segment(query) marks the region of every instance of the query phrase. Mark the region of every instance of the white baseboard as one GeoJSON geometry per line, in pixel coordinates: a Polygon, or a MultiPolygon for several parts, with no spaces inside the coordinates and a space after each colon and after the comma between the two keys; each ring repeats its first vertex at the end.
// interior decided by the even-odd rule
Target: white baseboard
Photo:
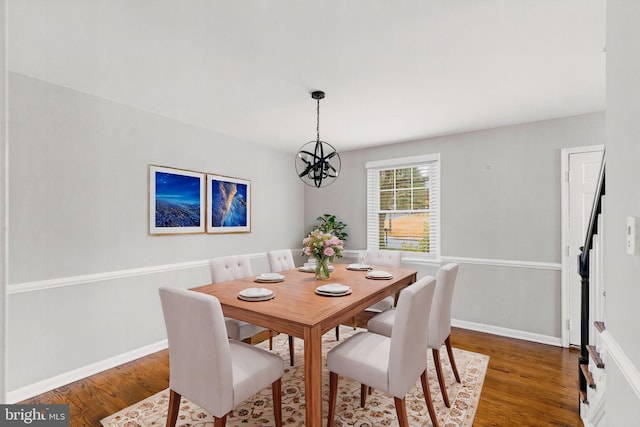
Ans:
{"type": "Polygon", "coordinates": [[[169,343],[166,339],[162,341],[98,362],[56,376],[21,388],[16,390],[8,391],[5,396],[5,403],[11,404],[19,402],[54,389],[90,376],[106,370],[148,355],[167,348],[169,343]]]}
{"type": "Polygon", "coordinates": [[[462,320],[452,319],[451,324],[455,327],[482,332],[505,337],[535,342],[543,344],[552,345],[560,347],[562,346],[561,338],[512,329],[462,320]]]}

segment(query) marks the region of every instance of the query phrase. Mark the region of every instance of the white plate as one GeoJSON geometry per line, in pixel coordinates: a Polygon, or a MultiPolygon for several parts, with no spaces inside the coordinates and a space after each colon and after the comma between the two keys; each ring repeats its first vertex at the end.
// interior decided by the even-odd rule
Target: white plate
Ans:
{"type": "Polygon", "coordinates": [[[376,270],[374,270],[367,273],[366,277],[376,279],[388,279],[393,277],[392,274],[386,271],[376,270]]]}
{"type": "Polygon", "coordinates": [[[337,294],[344,293],[351,290],[349,286],[341,284],[335,283],[331,283],[333,284],[328,284],[317,287],[316,290],[324,293],[328,293],[337,294]]]}
{"type": "Polygon", "coordinates": [[[318,289],[315,290],[316,294],[323,296],[327,296],[336,297],[348,295],[352,293],[352,291],[353,290],[349,289],[347,291],[339,293],[329,292],[324,292],[318,289]]]}
{"type": "Polygon", "coordinates": [[[275,293],[272,294],[267,296],[261,297],[246,297],[239,295],[238,294],[238,299],[250,302],[255,302],[271,300],[271,299],[275,298],[275,293]]]}
{"type": "Polygon", "coordinates": [[[247,298],[262,298],[271,296],[275,293],[273,291],[265,288],[246,288],[239,292],[239,296],[247,298]]]}
{"type": "Polygon", "coordinates": [[[370,265],[366,264],[361,264],[356,263],[352,264],[349,264],[347,268],[350,270],[363,271],[369,270],[371,267],[370,265]]]}
{"type": "Polygon", "coordinates": [[[257,282],[271,283],[284,281],[285,277],[282,275],[275,273],[264,273],[257,276],[254,281],[257,282]]]}
{"type": "Polygon", "coordinates": [[[279,280],[284,279],[284,276],[278,273],[263,273],[259,275],[258,274],[257,279],[264,280],[279,280]]]}

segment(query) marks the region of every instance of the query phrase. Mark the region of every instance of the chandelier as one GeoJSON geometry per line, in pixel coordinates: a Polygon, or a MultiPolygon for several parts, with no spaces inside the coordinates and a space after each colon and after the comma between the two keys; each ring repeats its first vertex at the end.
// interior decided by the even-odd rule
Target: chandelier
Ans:
{"type": "Polygon", "coordinates": [[[319,130],[320,100],[325,97],[324,91],[315,91],[310,94],[317,102],[317,137],[315,141],[310,141],[302,146],[296,156],[296,170],[299,177],[305,184],[318,188],[329,185],[336,180],[340,172],[341,164],[339,154],[331,144],[320,140],[319,130]]]}

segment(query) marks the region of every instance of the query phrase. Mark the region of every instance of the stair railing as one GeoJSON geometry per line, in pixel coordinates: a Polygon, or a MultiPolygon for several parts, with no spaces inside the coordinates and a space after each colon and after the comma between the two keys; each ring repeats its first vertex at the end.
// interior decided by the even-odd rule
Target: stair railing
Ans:
{"type": "Polygon", "coordinates": [[[587,380],[580,365],[588,365],[589,361],[589,354],[588,350],[589,340],[589,323],[590,303],[589,299],[590,285],[589,281],[590,261],[590,254],[593,244],[594,237],[598,232],[598,218],[602,209],[602,198],[605,194],[605,159],[603,154],[602,161],[588,227],[585,239],[584,244],[580,249],[581,253],[578,256],[578,273],[581,278],[581,320],[580,324],[581,332],[581,338],[579,364],[578,369],[580,393],[582,401],[585,402],[587,394],[587,380]]]}

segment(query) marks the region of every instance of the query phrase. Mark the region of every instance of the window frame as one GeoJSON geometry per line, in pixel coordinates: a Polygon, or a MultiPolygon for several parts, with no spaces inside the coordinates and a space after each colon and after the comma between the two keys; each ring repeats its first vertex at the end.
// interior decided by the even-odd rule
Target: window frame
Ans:
{"type": "MultiPolygon", "coordinates": [[[[379,171],[393,169],[412,168],[418,166],[429,166],[429,240],[430,252],[401,251],[403,259],[407,260],[412,258],[416,260],[440,262],[440,240],[441,236],[440,217],[441,204],[440,199],[440,176],[441,162],[439,153],[366,162],[367,180],[367,250],[393,250],[379,247],[379,238],[380,188],[379,171]]],[[[422,209],[408,211],[414,212],[425,211],[422,209]]]]}

